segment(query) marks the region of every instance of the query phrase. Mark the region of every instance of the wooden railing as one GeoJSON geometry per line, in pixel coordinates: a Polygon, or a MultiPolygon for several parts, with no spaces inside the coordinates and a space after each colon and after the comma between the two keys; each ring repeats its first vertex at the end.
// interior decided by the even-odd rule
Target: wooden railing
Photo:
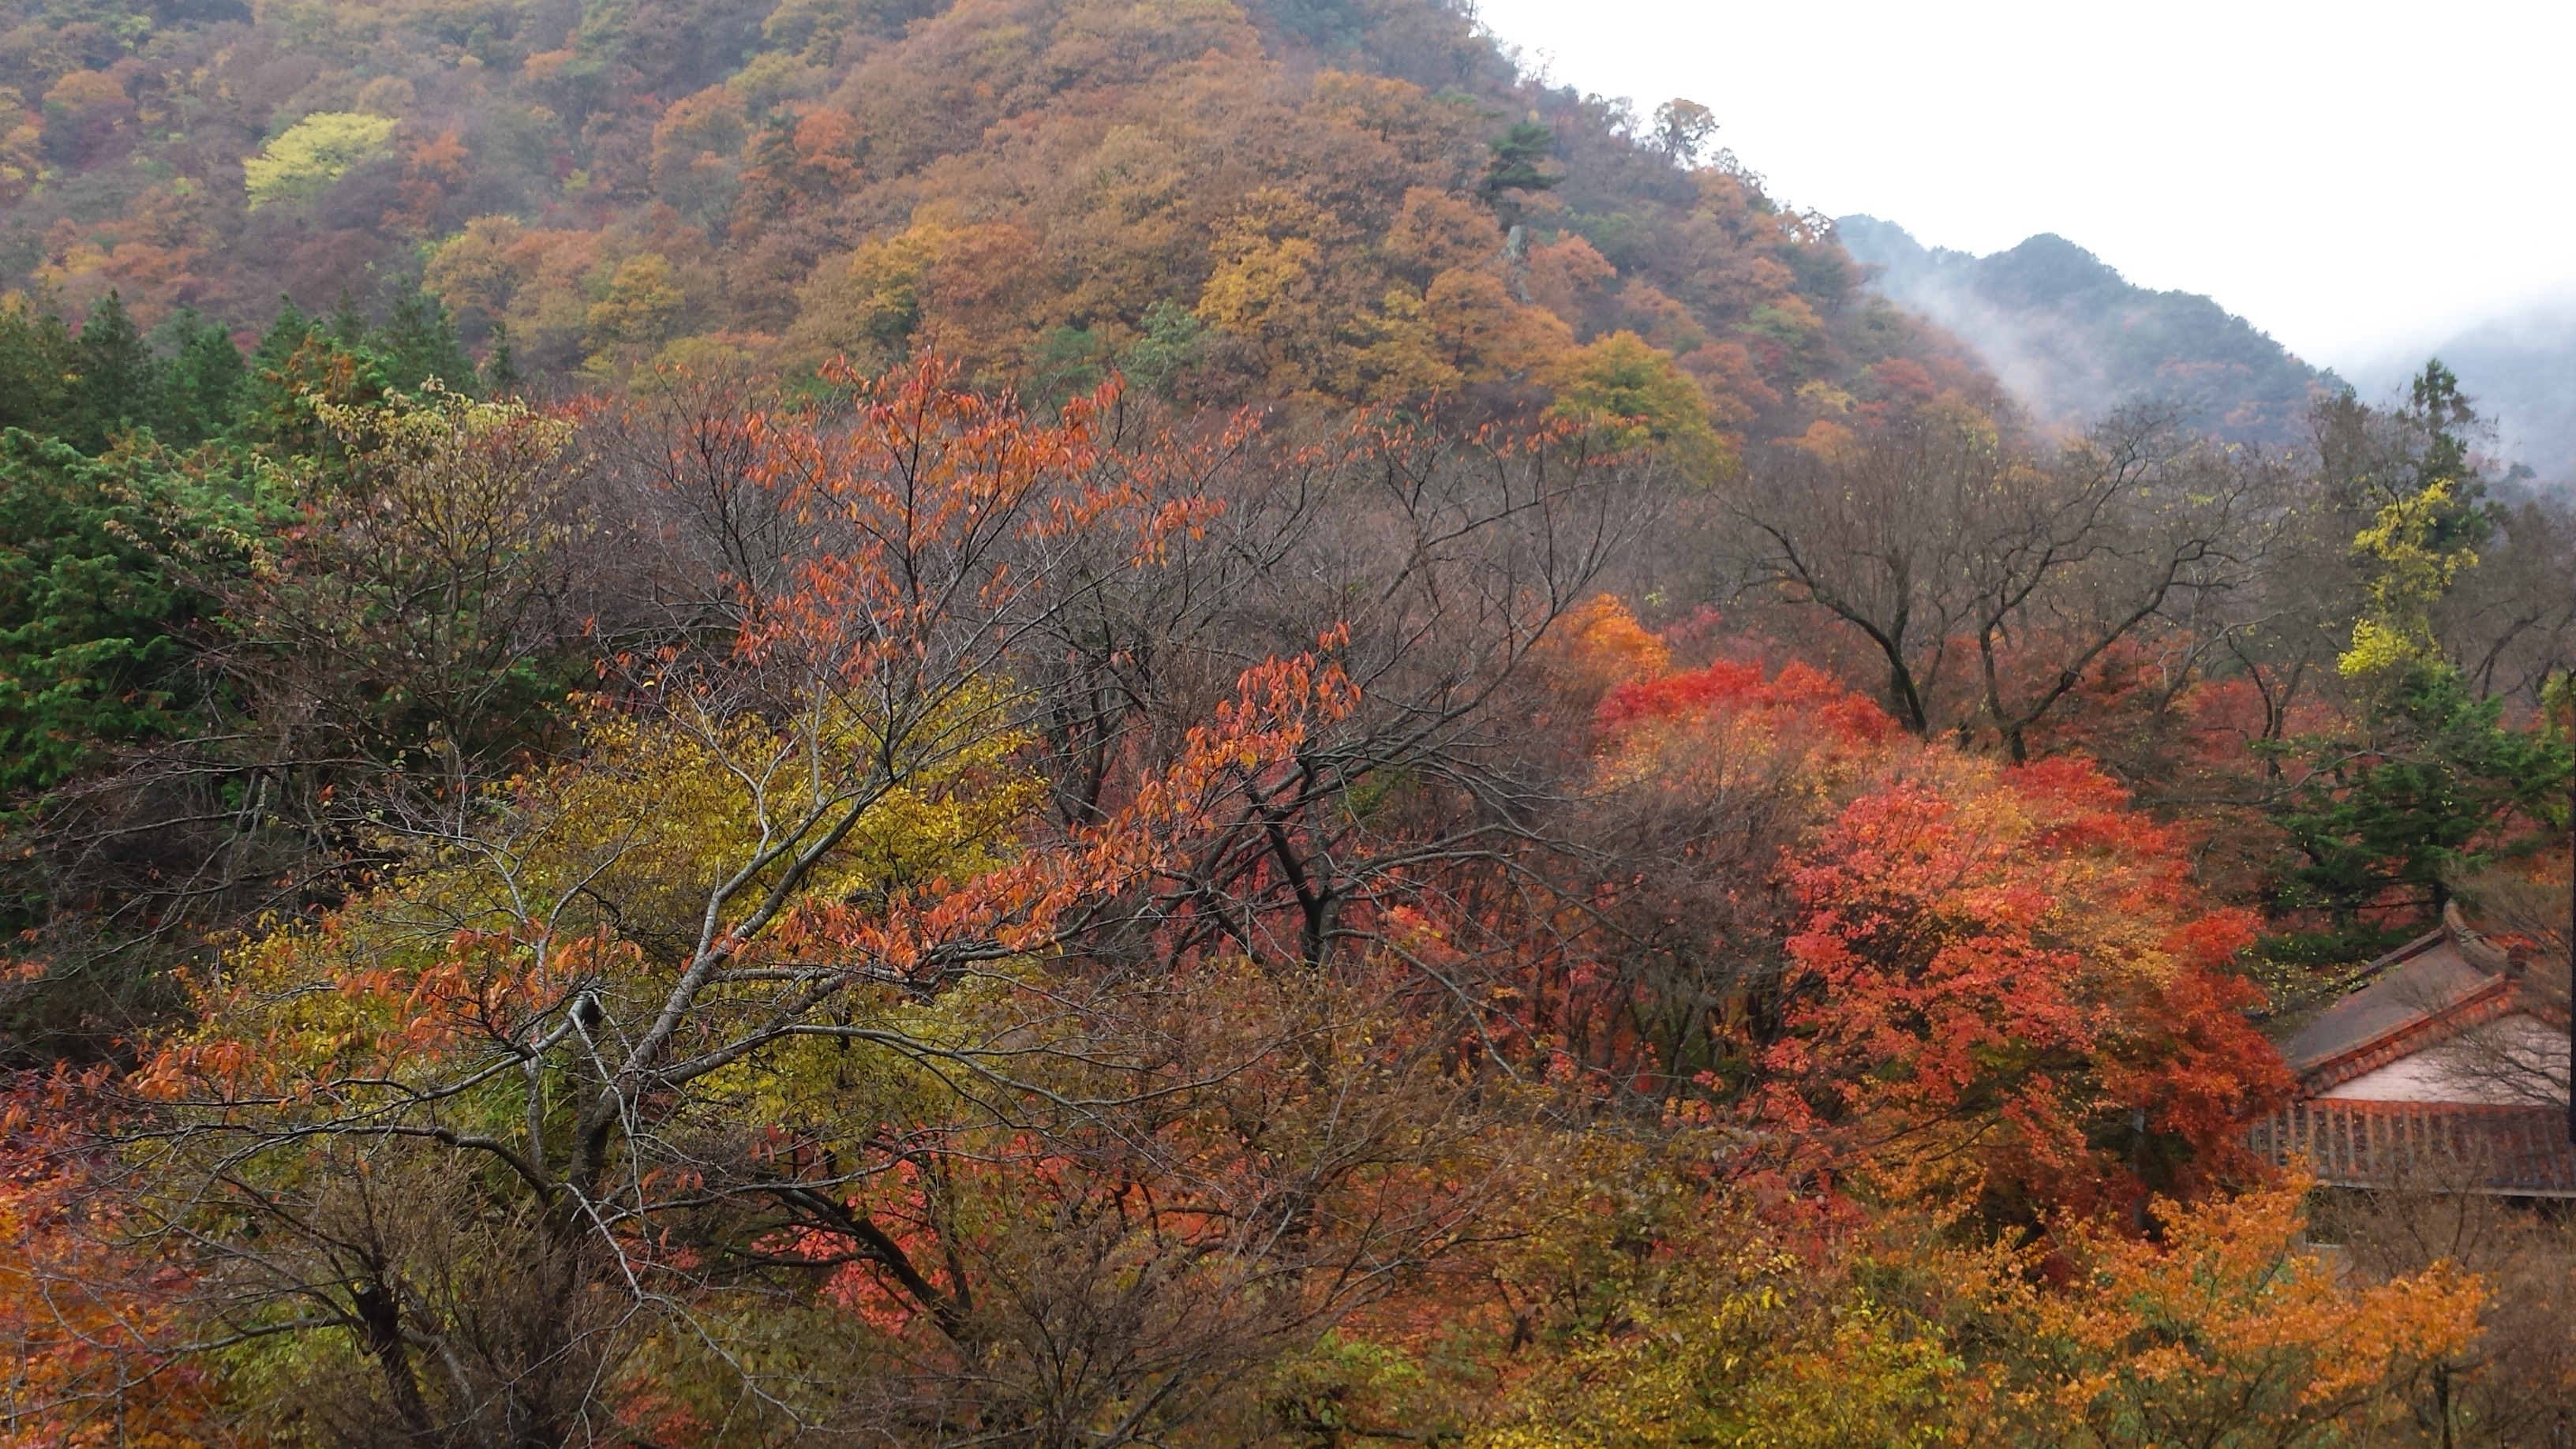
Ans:
{"type": "Polygon", "coordinates": [[[2358,1100],[2318,1099],[2297,1103],[2253,1127],[2248,1139],[2253,1150],[2279,1164],[2302,1157],[2321,1182],[2342,1186],[2381,1188],[2407,1186],[2525,1197],[2576,1198],[2576,1148],[2569,1144],[2566,1109],[2546,1106],[2482,1106],[2358,1100]]]}

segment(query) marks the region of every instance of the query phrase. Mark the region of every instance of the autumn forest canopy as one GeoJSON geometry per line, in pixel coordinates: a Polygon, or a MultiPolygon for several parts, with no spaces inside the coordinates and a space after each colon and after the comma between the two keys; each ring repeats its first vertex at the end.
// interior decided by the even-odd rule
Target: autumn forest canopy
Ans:
{"type": "Polygon", "coordinates": [[[1699,1446],[2554,1445],[2576,1407],[2575,1250],[2562,1215],[2452,1191],[2350,1192],[2248,1145],[2295,1087],[2277,1044],[2394,945],[2466,920],[2566,1008],[2576,515],[2493,467],[2476,404],[2437,361],[2391,400],[2320,388],[2247,434],[2144,400],[2067,424],[2025,413],[1968,346],[1874,295],[1828,220],[1781,204],[1691,100],[1640,108],[1546,84],[1446,0],[17,0],[0,8],[0,1205],[0,1446],[892,1446],[1660,1449],[1699,1446]]]}

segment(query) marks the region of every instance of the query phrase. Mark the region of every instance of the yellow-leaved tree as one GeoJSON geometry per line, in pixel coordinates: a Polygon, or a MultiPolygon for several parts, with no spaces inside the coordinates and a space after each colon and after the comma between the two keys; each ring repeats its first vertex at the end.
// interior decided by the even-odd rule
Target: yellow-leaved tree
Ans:
{"type": "Polygon", "coordinates": [[[1732,451],[1710,423],[1707,404],[1697,383],[1681,371],[1672,355],[1652,346],[1634,333],[1619,330],[1571,353],[1557,363],[1551,380],[1556,388],[1555,414],[1599,431],[1613,446],[1660,452],[1689,478],[1710,483],[1735,465],[1732,451]]]}
{"type": "Polygon", "coordinates": [[[1798,1223],[1665,1164],[1592,1151],[1498,1276],[1512,1285],[1514,1354],[1497,1355],[1503,1393],[1435,1392],[1437,1358],[1381,1363],[1336,1405],[1380,1436],[1431,1431],[1481,1449],[1681,1449],[1696,1446],[1826,1449],[1830,1446],[2011,1445],[2042,1449],[2245,1449],[2380,1442],[2411,1427],[2408,1376],[2475,1343],[2485,1286],[2446,1264],[2383,1282],[2359,1280],[2304,1242],[2304,1178],[2188,1206],[2158,1203],[2154,1238],[2098,1221],[2069,1225],[2043,1247],[1976,1246],[1938,1218],[1798,1223]]]}
{"type": "Polygon", "coordinates": [[[256,210],[279,201],[315,197],[355,166],[389,154],[389,143],[399,123],[393,118],[361,112],[313,112],[302,117],[242,163],[250,208],[256,210]]]}

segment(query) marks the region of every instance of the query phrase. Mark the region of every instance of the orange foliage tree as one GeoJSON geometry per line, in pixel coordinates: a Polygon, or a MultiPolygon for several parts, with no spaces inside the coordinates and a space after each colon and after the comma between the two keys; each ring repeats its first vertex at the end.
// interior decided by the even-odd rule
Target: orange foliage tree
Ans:
{"type": "Polygon", "coordinates": [[[1590,610],[1546,660],[1569,704],[1591,706],[1595,749],[1586,780],[1559,832],[1571,850],[1530,864],[1530,873],[1552,887],[1516,940],[1509,998],[1517,1031],[1559,1065],[1650,1104],[1692,1091],[1692,1077],[1728,1094],[1748,1080],[1775,1013],[1766,979],[1784,927],[1773,882],[1783,858],[1831,801],[1886,755],[1894,726],[1876,707],[1813,669],[1721,661],[1698,670],[1668,671],[1662,642],[1642,633],[1623,605],[1590,610]]]}
{"type": "Polygon", "coordinates": [[[104,1072],[21,1079],[0,1100],[0,1303],[0,1350],[9,1365],[0,1400],[0,1444],[15,1449],[139,1446],[143,1449],[186,1449],[227,1443],[220,1397],[203,1364],[185,1357],[184,1293],[191,1279],[186,1264],[170,1252],[138,1251],[122,1239],[129,1208],[116,1191],[104,1072]]]}
{"type": "Polygon", "coordinates": [[[1558,831],[1572,852],[1525,868],[1552,889],[1511,897],[1524,915],[1501,1000],[1513,1039],[1603,1090],[1674,1108],[1693,1098],[1742,1108],[1767,1146],[1745,1165],[1810,1183],[1860,1182],[1976,1202],[2006,1220],[2135,1205],[2149,1189],[2191,1194],[2255,1171],[2236,1134],[2287,1086],[2276,1055],[2245,1018],[2263,995],[2234,965],[2254,920],[2200,898],[2185,834],[2142,813],[2100,769],[2072,757],[2012,768],[1911,739],[1886,711],[1812,668],[1725,661],[1683,671],[1615,600],[1587,608],[1542,658],[1553,687],[1570,705],[1597,700],[1593,778],[1558,831]]]}
{"type": "Polygon", "coordinates": [[[1934,753],[1843,806],[1790,877],[1799,913],[1788,941],[1784,1035],[1768,1049],[1766,1108],[1804,1151],[1827,1147],[1825,1161],[1976,1201],[2011,1217],[2062,1205],[2085,1210],[2130,1202],[2150,1186],[2186,1191],[2250,1168],[2235,1134],[2287,1087],[2279,1058],[2243,1016],[2262,993],[2229,965],[2254,931],[2247,913],[2209,909],[2192,888],[2181,834],[2127,808],[2126,794],[2088,763],[2067,758],[2011,769],[1934,753]]]}
{"type": "Polygon", "coordinates": [[[1983,1408],[1985,1432],[2023,1443],[2078,1446],[2349,1443],[2415,1427],[2395,1389],[2410,1372],[2464,1353],[2477,1341],[2486,1285],[2446,1261],[2384,1282],[2341,1281],[2335,1262],[2304,1245],[2302,1203],[2313,1183],[2295,1178],[2238,1196],[2185,1208],[2160,1199],[2152,1207],[2157,1241],[2085,1227],[2063,1236],[2071,1280],[2061,1289],[2006,1291],[2027,1349],[1983,1408]]]}

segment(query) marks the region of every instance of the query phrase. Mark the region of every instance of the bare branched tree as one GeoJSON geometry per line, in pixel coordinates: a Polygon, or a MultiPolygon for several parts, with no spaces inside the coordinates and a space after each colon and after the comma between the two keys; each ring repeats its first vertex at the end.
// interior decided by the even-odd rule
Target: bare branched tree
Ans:
{"type": "Polygon", "coordinates": [[[2432,1171],[2382,1191],[2334,1193],[2320,1211],[2318,1233],[2336,1244],[2352,1272],[2367,1281],[2384,1281],[2443,1261],[2481,1276],[2489,1291],[2481,1316],[2483,1331],[2467,1353],[2419,1366],[2405,1385],[2413,1418],[2411,1442],[2452,1449],[2468,1446],[2547,1446],[2564,1442],[2576,1413],[2576,1340],[2564,1326],[2568,1293],[2576,1287],[2576,1239],[2564,1219],[2534,1206],[2474,1191],[2482,1164],[2461,1163],[2448,1173],[2432,1171]]]}
{"type": "Polygon", "coordinates": [[[1820,612],[1863,637],[1880,665],[1887,707],[1914,733],[1988,731],[2016,760],[2027,757],[2030,730],[2079,687],[2108,651],[2153,629],[2181,635],[2187,659],[2217,647],[2238,622],[2216,602],[2244,591],[2260,569],[2281,481],[2272,470],[2179,434],[2168,414],[2119,413],[2048,460],[2023,453],[1985,421],[1930,414],[1853,441],[1829,457],[1787,448],[1755,461],[1728,494],[1740,584],[1820,612]],[[1972,678],[1952,674],[1959,653],[1971,654],[1972,678]]]}
{"type": "Polygon", "coordinates": [[[2565,1109],[2569,1090],[2570,890],[2564,874],[2491,867],[2456,883],[2454,919],[2474,924],[2474,931],[2464,930],[2465,946],[2482,963],[2512,978],[2512,1012],[2478,1024],[2434,1049],[2435,1063],[2445,1082],[2475,1101],[2565,1109]]]}

